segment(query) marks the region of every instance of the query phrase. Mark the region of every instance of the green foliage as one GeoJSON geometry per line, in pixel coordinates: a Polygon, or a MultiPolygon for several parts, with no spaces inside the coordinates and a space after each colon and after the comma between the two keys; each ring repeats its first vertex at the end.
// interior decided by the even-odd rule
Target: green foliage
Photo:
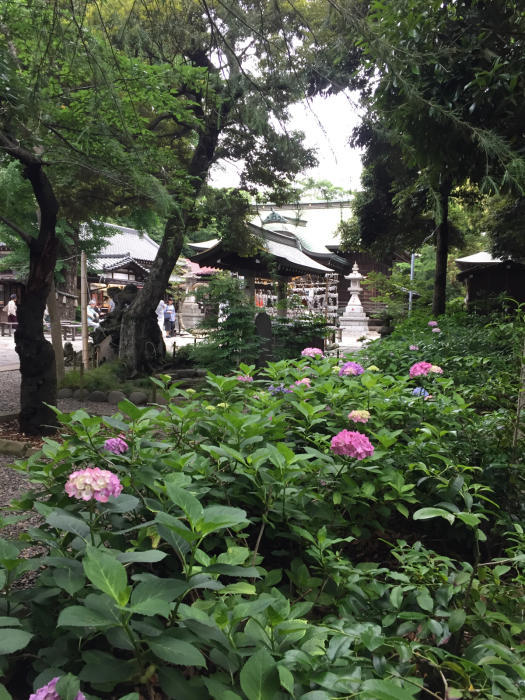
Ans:
{"type": "Polygon", "coordinates": [[[148,379],[126,380],[126,370],[119,362],[107,362],[98,367],[85,371],[73,369],[66,372],[61,386],[76,389],[80,388],[91,391],[98,390],[102,391],[121,390],[125,392],[131,392],[137,390],[151,389],[151,385],[148,379]]]}
{"type": "Polygon", "coordinates": [[[425,317],[412,318],[388,340],[371,344],[358,360],[365,366],[363,374],[339,376],[340,359],[304,358],[271,363],[257,372],[252,364],[239,367],[252,382],[209,373],[201,391],[184,391],[167,377],[152,380],[167,399],[167,406],[139,407],[125,400],[114,417],[90,417],[83,411],[60,415],[62,440],[46,439],[42,451],[18,466],[31,480],[33,489],[13,504],[17,510],[34,508],[42,519],[13,541],[0,540],[0,625],[10,632],[1,636],[0,662],[9,691],[25,680],[35,688],[61,675],[61,686],[103,698],[162,695],[169,697],[275,700],[279,698],[416,698],[419,694],[469,698],[520,698],[525,669],[519,638],[523,634],[524,532],[518,521],[522,513],[517,495],[523,483],[512,442],[523,331],[522,317],[482,319],[460,315],[440,320],[441,334],[432,333],[425,317]],[[106,502],[76,500],[64,494],[69,473],[95,464],[118,475],[124,491],[106,502]],[[367,435],[376,450],[361,461],[333,453],[329,439],[347,427],[367,435]],[[422,359],[442,366],[443,373],[409,378],[409,366],[422,359]],[[104,448],[106,438],[122,434],[129,449],[117,455],[104,448]],[[349,423],[347,412],[366,408],[371,416],[367,424],[349,423]],[[17,583],[31,571],[34,585],[29,591],[17,583]],[[433,394],[428,401],[412,392],[418,385],[433,394]]]}
{"type": "Polygon", "coordinates": [[[293,358],[298,356],[303,348],[308,347],[318,347],[324,339],[328,337],[330,333],[330,329],[324,316],[313,316],[305,315],[294,318],[277,317],[272,319],[273,349],[273,356],[276,360],[293,358]]]}
{"type": "Polygon", "coordinates": [[[254,304],[248,299],[241,281],[225,273],[213,276],[206,287],[200,287],[196,294],[197,301],[205,307],[205,317],[200,326],[209,331],[205,340],[194,347],[192,356],[196,363],[213,371],[229,371],[242,362],[249,362],[257,356],[259,345],[254,322],[256,310],[254,304]]]}

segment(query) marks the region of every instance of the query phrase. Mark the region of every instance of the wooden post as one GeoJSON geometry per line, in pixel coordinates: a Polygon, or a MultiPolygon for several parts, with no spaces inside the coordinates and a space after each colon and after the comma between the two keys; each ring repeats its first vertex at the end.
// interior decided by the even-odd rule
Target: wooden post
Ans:
{"type": "Polygon", "coordinates": [[[56,299],[56,291],[54,279],[52,279],[51,286],[47,301],[47,306],[50,319],[51,337],[55,358],[57,382],[60,384],[64,376],[64,359],[60,320],[60,316],[56,299]]]}
{"type": "Polygon", "coordinates": [[[81,251],[81,292],[80,296],[81,316],[82,338],[82,356],[83,366],[86,370],[89,369],[88,338],[87,309],[88,302],[89,304],[87,282],[87,263],[85,251],[81,251]]]}

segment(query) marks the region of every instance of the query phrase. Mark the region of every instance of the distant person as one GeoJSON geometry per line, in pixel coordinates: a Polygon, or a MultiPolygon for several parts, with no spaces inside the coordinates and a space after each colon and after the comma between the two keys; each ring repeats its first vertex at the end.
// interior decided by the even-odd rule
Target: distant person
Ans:
{"type": "Polygon", "coordinates": [[[11,294],[10,299],[7,305],[7,318],[9,323],[17,323],[17,313],[16,294],[11,294]]]}
{"type": "Polygon", "coordinates": [[[176,313],[174,304],[172,298],[169,298],[166,307],[164,311],[164,325],[167,337],[173,337],[175,334],[175,327],[176,313]]]}
{"type": "Polygon", "coordinates": [[[90,304],[93,304],[93,307],[95,311],[99,316],[100,318],[101,311],[97,301],[95,297],[94,296],[91,300],[90,304]]]}
{"type": "Polygon", "coordinates": [[[178,330],[179,334],[185,333],[186,329],[183,322],[182,313],[182,307],[184,302],[184,298],[175,302],[176,318],[176,326],[178,330]]]}
{"type": "Polygon", "coordinates": [[[89,303],[87,310],[87,322],[88,326],[95,329],[99,328],[100,324],[99,322],[100,316],[96,309],[96,300],[92,299],[89,303]]]}
{"type": "Polygon", "coordinates": [[[109,309],[109,313],[111,313],[114,311],[115,307],[115,302],[112,297],[109,297],[108,307],[109,309]]]}
{"type": "Polygon", "coordinates": [[[164,338],[165,324],[164,314],[167,304],[162,297],[159,302],[155,311],[157,318],[159,327],[161,331],[161,334],[164,338]]]}

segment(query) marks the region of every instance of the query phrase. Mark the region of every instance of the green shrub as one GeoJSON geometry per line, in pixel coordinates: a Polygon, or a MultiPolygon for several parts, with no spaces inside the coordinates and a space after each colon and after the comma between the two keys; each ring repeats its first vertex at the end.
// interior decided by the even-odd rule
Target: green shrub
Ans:
{"type": "MultiPolygon", "coordinates": [[[[390,338],[352,359],[306,357],[270,363],[260,370],[241,364],[238,376],[208,374],[205,386],[197,392],[168,385],[169,378],[153,380],[168,405],[140,408],[123,400],[115,417],[90,417],[83,411],[60,415],[64,440],[46,439],[43,450],[20,465],[34,488],[14,505],[19,510],[36,509],[42,520],[16,541],[0,541],[0,618],[5,634],[0,637],[0,665],[6,686],[21,697],[59,675],[74,698],[78,688],[98,699],[154,697],[328,700],[334,698],[521,698],[525,674],[522,645],[525,544],[518,499],[509,497],[508,480],[520,491],[513,439],[514,407],[503,402],[496,410],[472,404],[465,398],[489,363],[494,384],[516,394],[520,375],[494,354],[486,364],[475,361],[476,321],[464,332],[461,319],[439,319],[443,333],[432,335],[426,319],[413,319],[390,338]],[[120,479],[123,493],[104,502],[66,496],[68,479],[82,489],[76,470],[104,467],[120,479]],[[354,459],[330,447],[335,435],[342,445],[372,445],[354,459]],[[443,368],[410,378],[410,366],[422,360],[443,368]],[[469,350],[467,365],[453,361],[458,351],[456,333],[469,350]],[[368,422],[350,422],[352,410],[369,411],[368,422]],[[34,578],[31,591],[21,585],[30,570],[34,578]]],[[[492,319],[484,334],[520,334],[517,320],[492,319]]]]}

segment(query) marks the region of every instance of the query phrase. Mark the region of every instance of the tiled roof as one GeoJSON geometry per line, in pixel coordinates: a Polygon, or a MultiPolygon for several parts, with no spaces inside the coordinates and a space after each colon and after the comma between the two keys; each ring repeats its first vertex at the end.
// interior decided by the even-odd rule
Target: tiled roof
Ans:
{"type": "Polygon", "coordinates": [[[131,228],[108,223],[103,224],[108,229],[111,236],[110,239],[97,257],[97,261],[104,257],[117,255],[128,256],[136,261],[152,263],[156,256],[158,251],[159,245],[149,237],[147,233],[138,231],[131,228]]]}
{"type": "Polygon", "coordinates": [[[127,255],[123,256],[114,256],[109,257],[105,256],[97,256],[97,268],[102,271],[107,271],[119,269],[119,268],[128,266],[129,264],[134,263],[146,272],[149,270],[139,261],[132,257],[127,255]]]}
{"type": "MultiPolygon", "coordinates": [[[[301,244],[296,235],[292,233],[272,231],[252,224],[247,224],[252,231],[259,239],[264,249],[286,269],[295,271],[296,274],[315,273],[331,273],[332,269],[318,263],[303,252],[301,244]]],[[[224,249],[220,240],[192,257],[194,261],[207,263],[215,261],[220,267],[220,258],[224,249]]],[[[254,256],[256,265],[260,263],[256,256],[254,256]]]]}
{"type": "Polygon", "coordinates": [[[327,254],[330,252],[326,246],[338,246],[340,239],[337,229],[341,221],[346,221],[352,217],[352,213],[349,200],[344,202],[321,202],[293,204],[284,206],[260,205],[257,212],[251,219],[251,223],[269,230],[293,232],[301,242],[306,252],[327,254]],[[286,223],[271,222],[265,225],[264,222],[273,210],[281,219],[285,219],[286,223]]]}

